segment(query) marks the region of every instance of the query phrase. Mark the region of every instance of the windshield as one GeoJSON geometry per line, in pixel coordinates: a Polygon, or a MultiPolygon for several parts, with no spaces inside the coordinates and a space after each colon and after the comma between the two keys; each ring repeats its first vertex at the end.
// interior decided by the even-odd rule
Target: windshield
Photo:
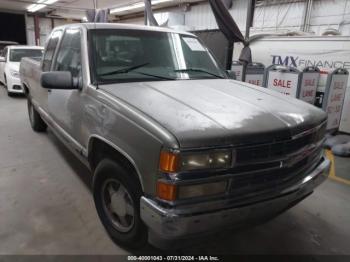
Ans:
{"type": "Polygon", "coordinates": [[[43,53],[43,51],[39,49],[12,49],[10,52],[10,61],[15,62],[20,62],[23,57],[30,57],[32,58],[37,57],[41,57],[43,53]]]}
{"type": "Polygon", "coordinates": [[[215,60],[205,47],[201,44],[197,38],[189,35],[165,32],[138,30],[102,29],[91,30],[92,44],[91,48],[94,67],[92,70],[92,76],[95,82],[102,84],[121,82],[156,81],[166,80],[227,78],[225,72],[220,68],[215,60]]]}

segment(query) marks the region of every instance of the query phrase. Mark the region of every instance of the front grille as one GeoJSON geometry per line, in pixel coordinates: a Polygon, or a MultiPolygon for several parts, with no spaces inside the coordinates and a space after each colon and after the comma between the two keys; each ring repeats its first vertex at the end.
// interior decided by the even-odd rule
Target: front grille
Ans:
{"type": "Polygon", "coordinates": [[[311,133],[301,136],[295,139],[267,144],[247,147],[237,148],[237,154],[236,163],[243,164],[252,162],[256,162],[260,160],[265,160],[269,159],[282,158],[287,155],[297,152],[306,146],[319,141],[324,138],[326,127],[324,123],[320,128],[311,133]]]}
{"type": "Polygon", "coordinates": [[[320,160],[322,153],[322,144],[319,143],[324,139],[326,125],[325,124],[311,132],[291,140],[237,149],[237,153],[236,166],[233,170],[235,174],[231,180],[229,190],[230,196],[236,199],[245,199],[250,197],[259,198],[263,195],[270,196],[280,191],[280,190],[296,183],[303,179],[307,175],[305,172],[320,160]]]}
{"type": "Polygon", "coordinates": [[[244,148],[237,149],[237,160],[236,158],[237,163],[243,163],[264,159],[268,159],[279,158],[297,151],[301,149],[307,145],[310,145],[313,141],[314,133],[292,140],[280,142],[276,142],[272,144],[255,146],[244,148]]]}
{"type": "Polygon", "coordinates": [[[313,165],[319,160],[320,152],[318,149],[316,152],[307,158],[305,158],[297,163],[291,167],[287,168],[282,168],[274,170],[273,171],[269,170],[247,174],[234,176],[231,180],[229,193],[233,196],[246,198],[250,195],[257,195],[268,192],[275,192],[282,188],[284,188],[303,179],[306,176],[305,171],[313,165]]]}

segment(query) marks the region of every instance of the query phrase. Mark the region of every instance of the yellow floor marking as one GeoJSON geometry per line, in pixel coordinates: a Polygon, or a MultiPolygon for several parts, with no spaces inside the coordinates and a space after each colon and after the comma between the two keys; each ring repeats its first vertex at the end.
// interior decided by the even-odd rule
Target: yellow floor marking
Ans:
{"type": "Polygon", "coordinates": [[[326,156],[331,162],[330,174],[328,175],[331,177],[336,177],[335,174],[335,165],[334,156],[331,150],[326,149],[325,151],[326,155],[326,156]]]}
{"type": "Polygon", "coordinates": [[[335,169],[335,163],[334,156],[331,150],[325,150],[326,156],[331,162],[331,166],[330,171],[329,178],[336,181],[343,183],[347,185],[350,185],[350,181],[346,179],[342,178],[336,176],[335,169]]]}
{"type": "Polygon", "coordinates": [[[337,181],[350,186],[350,181],[349,180],[338,177],[335,176],[335,177],[330,176],[329,178],[333,180],[337,181]]]}

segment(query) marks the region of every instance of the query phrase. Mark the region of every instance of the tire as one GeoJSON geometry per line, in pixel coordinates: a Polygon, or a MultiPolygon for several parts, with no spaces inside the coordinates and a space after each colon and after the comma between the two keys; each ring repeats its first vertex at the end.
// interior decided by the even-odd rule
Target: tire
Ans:
{"type": "Polygon", "coordinates": [[[3,85],[6,90],[7,88],[7,82],[6,75],[4,75],[4,80],[3,85]]]}
{"type": "Polygon", "coordinates": [[[113,241],[122,246],[127,248],[136,249],[143,247],[147,242],[147,229],[140,217],[140,201],[142,194],[142,190],[139,182],[134,174],[114,161],[109,159],[103,159],[97,166],[94,173],[93,194],[96,208],[100,219],[107,232],[113,241]],[[114,199],[112,203],[112,198],[114,199]]]}
{"type": "Polygon", "coordinates": [[[4,88],[6,89],[8,97],[12,97],[13,95],[14,94],[10,92],[8,88],[7,82],[7,78],[5,74],[4,76],[4,88]]]}
{"type": "Polygon", "coordinates": [[[28,113],[30,122],[32,129],[36,132],[45,132],[47,128],[47,126],[45,122],[42,119],[39,113],[37,112],[32,103],[30,97],[27,98],[28,113]]]}

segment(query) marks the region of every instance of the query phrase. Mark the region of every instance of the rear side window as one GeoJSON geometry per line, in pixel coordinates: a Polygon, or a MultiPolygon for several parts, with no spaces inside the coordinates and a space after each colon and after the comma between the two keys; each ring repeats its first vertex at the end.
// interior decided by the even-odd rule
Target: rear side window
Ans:
{"type": "Polygon", "coordinates": [[[56,48],[61,36],[62,36],[62,31],[60,30],[53,32],[53,33],[47,45],[43,60],[42,69],[42,71],[49,71],[51,66],[52,61],[56,48]]]}
{"type": "Polygon", "coordinates": [[[78,77],[81,73],[81,35],[79,29],[67,29],[64,35],[59,48],[54,67],[53,71],[67,71],[71,72],[73,77],[78,77]]]}

